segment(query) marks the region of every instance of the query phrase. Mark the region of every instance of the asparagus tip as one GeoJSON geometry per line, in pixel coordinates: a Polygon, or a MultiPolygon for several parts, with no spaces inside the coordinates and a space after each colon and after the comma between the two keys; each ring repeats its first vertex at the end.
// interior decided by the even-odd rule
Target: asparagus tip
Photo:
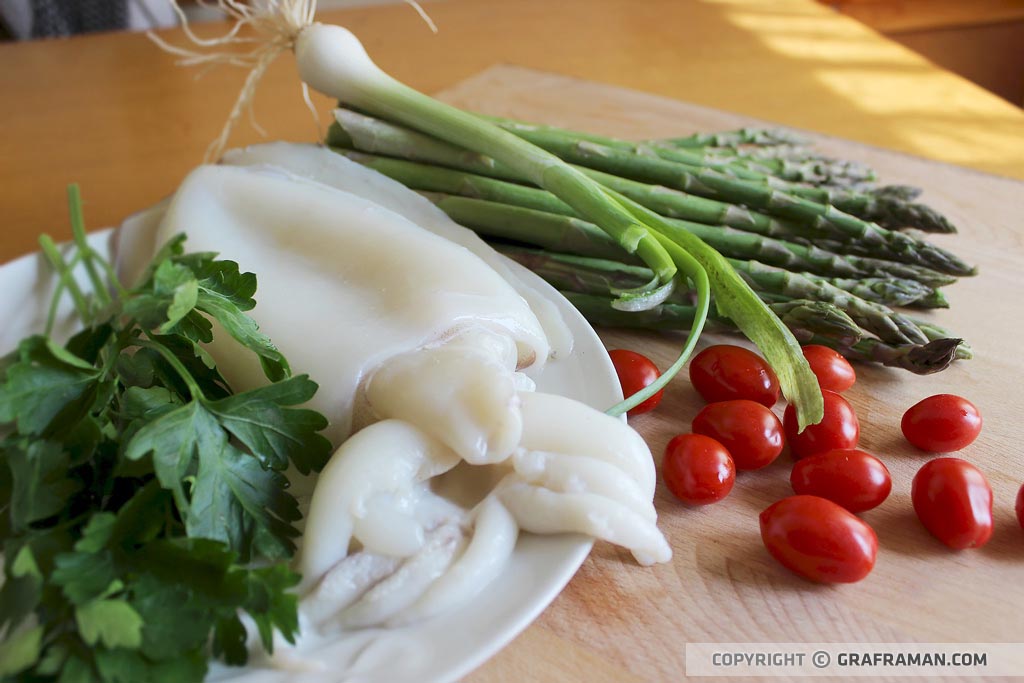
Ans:
{"type": "Polygon", "coordinates": [[[907,362],[904,367],[919,375],[933,374],[947,368],[953,361],[964,357],[957,352],[964,343],[962,338],[945,338],[935,340],[923,345],[916,347],[907,354],[907,362]]]}

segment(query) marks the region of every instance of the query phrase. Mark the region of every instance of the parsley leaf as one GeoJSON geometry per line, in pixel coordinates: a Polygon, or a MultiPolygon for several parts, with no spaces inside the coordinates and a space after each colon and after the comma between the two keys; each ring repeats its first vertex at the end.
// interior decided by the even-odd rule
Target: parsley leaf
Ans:
{"type": "Polygon", "coordinates": [[[192,311],[196,304],[198,295],[198,282],[193,272],[187,267],[169,260],[164,260],[156,268],[147,288],[135,294],[124,303],[124,313],[135,318],[144,329],[158,329],[162,332],[172,329],[176,324],[192,311]]]}
{"type": "Polygon", "coordinates": [[[297,596],[287,590],[298,584],[299,576],[291,572],[284,566],[279,564],[258,569],[248,572],[247,579],[248,596],[245,605],[245,609],[255,621],[264,648],[272,651],[273,633],[276,628],[289,643],[295,643],[294,636],[298,631],[297,596]]]}
{"type": "Polygon", "coordinates": [[[55,558],[55,568],[50,578],[51,583],[62,588],[63,593],[72,604],[81,605],[86,604],[104,594],[117,582],[117,572],[110,554],[106,552],[97,554],[83,553],[62,553],[55,558]]]}
{"type": "Polygon", "coordinates": [[[209,404],[209,409],[216,415],[223,427],[249,449],[265,468],[283,470],[291,461],[302,474],[323,468],[332,450],[329,441],[318,432],[327,426],[327,420],[315,411],[285,407],[307,402],[315,393],[318,386],[306,375],[292,377],[265,387],[227,397],[209,404]]]}
{"type": "Polygon", "coordinates": [[[138,648],[142,643],[142,619],[129,603],[121,599],[96,599],[75,608],[75,618],[81,638],[89,645],[95,645],[100,642],[108,648],[122,647],[129,648],[138,648]]]}
{"type": "Polygon", "coordinates": [[[39,625],[32,628],[20,629],[0,643],[0,676],[16,674],[28,668],[38,660],[42,649],[43,626],[39,625]]]}
{"type": "MultiPolygon", "coordinates": [[[[319,432],[328,425],[324,416],[299,406],[312,398],[318,386],[306,376],[292,377],[286,360],[246,312],[255,308],[256,276],[211,253],[185,254],[183,238],[175,238],[162,247],[135,288],[99,281],[99,273],[113,272],[86,244],[76,192],[71,192],[75,263],[84,261],[96,295],[72,294],[85,327],[63,346],[42,334],[27,338],[0,363],[0,523],[4,574],[0,593],[0,679],[40,683],[202,683],[210,652],[231,664],[244,664],[254,635],[271,651],[276,633],[292,643],[298,631],[297,597],[292,591],[300,579],[289,568],[301,513],[283,472],[292,467],[303,474],[323,468],[332,447],[319,432]],[[216,333],[226,333],[261,360],[269,385],[235,395],[204,347],[216,333]]],[[[44,237],[43,254],[66,279],[70,262],[44,237]]]]}
{"type": "Polygon", "coordinates": [[[81,411],[85,407],[78,401],[98,379],[99,371],[85,362],[69,362],[70,352],[63,353],[60,358],[54,354],[52,344],[45,337],[33,336],[23,341],[19,346],[18,352],[19,360],[7,368],[4,382],[0,387],[0,423],[16,421],[18,431],[23,434],[34,435],[41,434],[62,411],[69,410],[81,411]]]}
{"type": "Polygon", "coordinates": [[[240,451],[228,442],[228,434],[213,413],[200,401],[196,400],[164,414],[138,431],[125,450],[125,457],[134,461],[151,453],[156,476],[163,486],[172,491],[190,536],[224,541],[245,560],[261,555],[275,559],[290,556],[294,550],[293,538],[299,534],[291,523],[300,518],[297,501],[286,491],[288,481],[278,472],[264,469],[256,458],[240,451]],[[186,475],[191,475],[194,482],[191,492],[186,493],[183,482],[186,475]]]}
{"type": "Polygon", "coordinates": [[[131,603],[145,624],[142,633],[142,648],[152,659],[166,659],[180,656],[205,644],[209,632],[207,605],[201,600],[195,598],[190,590],[182,585],[162,581],[150,574],[145,574],[133,585],[133,597],[131,603]]]}
{"type": "Polygon", "coordinates": [[[287,479],[279,472],[263,469],[257,460],[233,447],[225,441],[219,453],[207,449],[200,452],[200,459],[187,527],[190,536],[224,541],[245,560],[260,556],[275,559],[289,558],[295,551],[293,538],[299,535],[292,523],[301,518],[297,501],[286,491],[287,479]]]}
{"type": "Polygon", "coordinates": [[[26,546],[21,548],[8,562],[5,581],[0,591],[0,634],[7,628],[12,628],[20,624],[25,617],[35,609],[41,598],[41,591],[44,578],[37,564],[30,548],[26,546]]]}
{"type": "Polygon", "coordinates": [[[68,505],[72,495],[81,488],[81,484],[69,475],[69,457],[58,442],[44,440],[8,439],[0,451],[10,471],[12,482],[12,491],[9,512],[11,527],[17,531],[26,530],[30,524],[56,515],[68,505]]]}
{"type": "Polygon", "coordinates": [[[212,449],[218,456],[222,450],[225,439],[219,428],[215,419],[198,401],[193,401],[165,413],[140,429],[126,446],[124,453],[129,460],[137,460],[148,454],[152,454],[154,472],[163,487],[169,489],[173,494],[179,510],[187,514],[190,506],[185,490],[185,476],[193,473],[197,449],[212,449]]]}

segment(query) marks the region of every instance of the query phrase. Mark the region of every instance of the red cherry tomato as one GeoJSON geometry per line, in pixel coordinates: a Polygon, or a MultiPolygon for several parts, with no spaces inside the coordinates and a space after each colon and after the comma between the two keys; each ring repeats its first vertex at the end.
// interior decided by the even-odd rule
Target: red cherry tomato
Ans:
{"type": "Polygon", "coordinates": [[[692,423],[692,432],[710,437],[723,445],[729,452],[738,470],[751,470],[763,467],[774,461],[783,449],[783,430],[779,420],[766,406],[749,400],[733,400],[709,404],[697,414],[692,423]]]}
{"type": "Polygon", "coordinates": [[[924,526],[937,538],[949,547],[957,550],[982,546],[990,539],[993,530],[992,507],[992,491],[984,475],[973,465],[959,458],[946,457],[935,459],[925,464],[918,472],[912,481],[912,500],[914,509],[924,526]]]}
{"type": "Polygon", "coordinates": [[[835,449],[799,460],[792,469],[790,480],[795,493],[813,495],[828,499],[855,513],[874,508],[881,504],[891,492],[891,477],[889,471],[881,461],[859,449],[835,449]]]}
{"type": "Polygon", "coordinates": [[[856,381],[856,374],[853,367],[843,356],[833,349],[819,345],[809,345],[803,347],[803,353],[816,377],[822,390],[828,390],[840,393],[852,387],[856,381]]]}
{"type": "Polygon", "coordinates": [[[682,434],[673,438],[667,446],[662,465],[663,478],[670,491],[680,500],[688,504],[700,505],[716,502],[727,496],[733,487],[735,479],[735,468],[732,458],[723,445],[708,437],[696,434],[682,434]]]}
{"type": "Polygon", "coordinates": [[[771,408],[777,402],[780,392],[779,380],[768,364],[758,355],[744,348],[730,345],[716,345],[707,348],[693,358],[689,366],[689,377],[694,387],[707,403],[746,398],[771,408]]]}
{"type": "MultiPolygon", "coordinates": [[[[660,373],[656,365],[648,358],[633,351],[618,349],[609,352],[625,397],[627,398],[643,389],[658,379],[660,373]]],[[[640,414],[653,410],[662,400],[663,390],[656,393],[626,413],[629,416],[640,414]]]]}
{"type": "Polygon", "coordinates": [[[807,426],[802,433],[798,433],[798,424],[795,409],[792,405],[786,407],[783,420],[786,438],[793,456],[798,459],[835,449],[847,449],[856,447],[859,437],[859,423],[852,407],[844,398],[835,392],[825,390],[822,392],[824,401],[824,417],[818,424],[807,426]]]}
{"type": "Polygon", "coordinates": [[[902,419],[901,427],[905,436],[910,443],[920,449],[936,453],[945,453],[963,449],[976,439],[982,429],[982,418],[980,412],[972,403],[961,397],[949,394],[939,394],[924,399],[907,410],[902,419]]]}
{"type": "Polygon", "coordinates": [[[1024,528],[1024,486],[1023,484],[1018,493],[1015,508],[1017,519],[1021,527],[1024,528]]]}
{"type": "Polygon", "coordinates": [[[765,546],[772,556],[791,571],[809,580],[827,583],[852,583],[865,578],[874,566],[877,553],[877,538],[873,529],[857,517],[836,503],[817,496],[797,495],[778,501],[760,514],[761,535],[765,546]]]}

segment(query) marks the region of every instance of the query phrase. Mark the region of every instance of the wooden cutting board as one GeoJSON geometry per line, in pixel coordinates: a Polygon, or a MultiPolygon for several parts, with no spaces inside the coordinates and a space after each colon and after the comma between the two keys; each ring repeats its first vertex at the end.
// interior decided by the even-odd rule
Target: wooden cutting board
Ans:
{"type": "MultiPolygon", "coordinates": [[[[927,378],[878,367],[858,367],[859,381],[847,395],[859,414],[862,430],[861,447],[883,458],[893,476],[893,493],[883,505],[862,516],[878,533],[880,549],[876,570],[859,584],[826,587],[802,581],[774,562],[760,542],[758,512],[792,492],[788,482],[791,460],[787,453],[766,470],[741,473],[729,498],[718,504],[697,509],[681,505],[659,484],[656,501],[662,528],[676,552],[671,564],[639,568],[625,551],[600,543],[571,583],[527,632],[466,680],[476,683],[536,681],[678,681],[684,676],[686,642],[1024,642],[1024,533],[1013,516],[1014,499],[1024,479],[1024,370],[1021,271],[1024,266],[1024,183],[814,134],[822,152],[867,163],[877,169],[883,181],[923,186],[923,200],[944,212],[960,227],[960,234],[935,236],[934,241],[979,264],[981,274],[947,288],[951,309],[925,316],[967,338],[977,357],[927,378]],[[990,543],[980,550],[952,552],[930,536],[915,518],[910,499],[911,479],[928,457],[905,442],[898,426],[904,410],[921,399],[936,393],[956,393],[971,399],[984,414],[984,430],[976,442],[958,454],[979,466],[988,476],[995,495],[995,533],[990,543]]],[[[732,128],[764,122],[637,92],[504,65],[491,69],[444,92],[441,98],[470,110],[635,139],[732,128]]],[[[630,421],[647,440],[657,461],[670,437],[685,432],[702,404],[683,373],[670,385],[658,410],[630,421]]],[[[678,352],[683,337],[604,330],[600,334],[608,346],[638,349],[666,368],[678,352]]],[[[707,335],[701,345],[728,340],[707,335]]]]}

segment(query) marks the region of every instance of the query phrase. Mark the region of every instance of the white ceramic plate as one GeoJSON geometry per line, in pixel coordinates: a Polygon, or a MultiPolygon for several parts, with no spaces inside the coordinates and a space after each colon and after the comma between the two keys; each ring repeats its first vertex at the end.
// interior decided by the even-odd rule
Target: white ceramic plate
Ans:
{"type": "MultiPolygon", "coordinates": [[[[272,671],[214,666],[208,680],[243,683],[269,683],[326,681],[350,683],[422,683],[456,681],[491,657],[531,623],[569,581],[588,554],[593,541],[578,535],[541,536],[522,534],[506,571],[471,604],[422,623],[400,628],[367,630],[344,634],[302,654],[311,663],[307,671],[272,671]]],[[[621,389],[603,344],[583,317],[558,293],[532,273],[510,262],[511,267],[526,281],[549,296],[562,313],[576,339],[571,356],[551,362],[537,380],[538,390],[566,395],[602,410],[622,399],[621,389]]],[[[0,355],[12,350],[23,337],[43,330],[55,279],[41,256],[34,253],[0,267],[0,355]]],[[[61,340],[73,333],[76,322],[70,301],[63,301],[53,336],[61,340]]],[[[113,230],[93,234],[89,239],[95,248],[114,262],[117,239],[113,230]]]]}

